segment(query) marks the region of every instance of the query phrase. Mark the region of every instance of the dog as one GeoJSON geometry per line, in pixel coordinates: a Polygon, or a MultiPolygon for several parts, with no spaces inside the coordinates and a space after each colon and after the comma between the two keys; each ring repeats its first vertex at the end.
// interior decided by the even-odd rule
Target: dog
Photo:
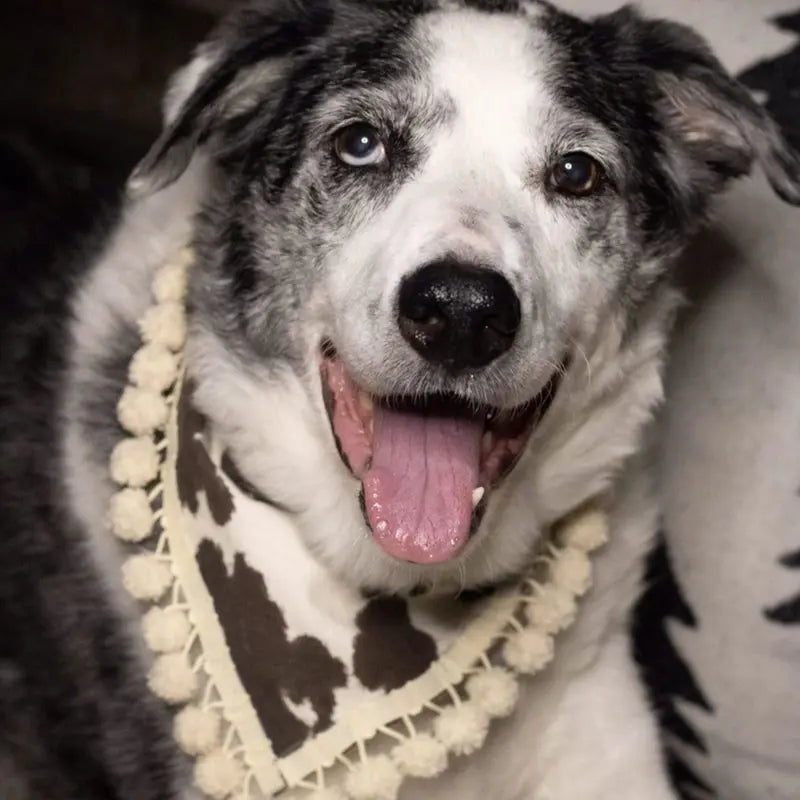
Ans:
{"type": "Polygon", "coordinates": [[[597,558],[595,584],[547,674],[525,685],[516,714],[498,723],[484,748],[427,784],[406,786],[401,797],[555,800],[665,800],[676,797],[665,774],[657,728],[630,652],[628,621],[659,514],[645,447],[649,423],[662,396],[661,374],[669,330],[681,298],[671,283],[675,261],[710,215],[713,197],[757,164],[781,199],[800,205],[800,160],[762,108],[728,75],[698,34],[679,24],[645,18],[630,7],[585,21],[537,0],[257,0],[230,14],[175,77],[166,95],[163,133],[132,175],[121,214],[91,256],[60,280],[70,307],[14,333],[47,355],[48,380],[33,383],[7,368],[1,380],[7,434],[1,462],[5,524],[2,605],[7,633],[0,659],[1,781],[18,798],[176,798],[193,796],[190,777],[172,745],[164,712],[147,690],[129,602],[119,587],[119,555],[104,523],[112,487],[106,465],[120,434],[115,414],[155,269],[187,241],[198,255],[190,280],[186,367],[194,387],[193,401],[217,431],[246,481],[282,509],[317,562],[347,585],[384,595],[443,594],[490,587],[521,572],[546,529],[587,502],[602,496],[610,512],[611,541],[597,558]]]}

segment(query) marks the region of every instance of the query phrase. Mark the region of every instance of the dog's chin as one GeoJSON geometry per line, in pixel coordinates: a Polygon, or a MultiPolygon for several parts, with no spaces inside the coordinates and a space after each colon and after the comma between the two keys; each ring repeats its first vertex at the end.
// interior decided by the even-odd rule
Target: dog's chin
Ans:
{"type": "Polygon", "coordinates": [[[516,466],[536,425],[546,414],[556,394],[565,366],[556,369],[538,394],[523,405],[507,410],[477,404],[456,394],[377,397],[367,392],[353,380],[333,346],[326,341],[321,349],[320,368],[322,391],[334,439],[344,464],[361,485],[359,498],[365,521],[375,543],[391,558],[409,565],[443,566],[459,561],[479,527],[492,493],[498,489],[516,466]]]}

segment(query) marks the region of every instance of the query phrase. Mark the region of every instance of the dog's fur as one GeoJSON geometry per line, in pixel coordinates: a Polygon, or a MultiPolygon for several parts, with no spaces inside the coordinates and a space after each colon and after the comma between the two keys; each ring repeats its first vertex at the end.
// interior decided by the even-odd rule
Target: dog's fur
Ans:
{"type": "Polygon", "coordinates": [[[689,29],[624,10],[586,22],[531,0],[261,0],[230,16],[175,79],[166,98],[166,130],[130,180],[132,198],[72,294],[69,322],[57,289],[37,330],[14,328],[15,351],[48,353],[46,384],[3,354],[2,551],[0,666],[0,784],[18,798],[169,798],[188,792],[186,772],[171,748],[164,712],[146,693],[136,647],[126,637],[129,603],[118,590],[117,555],[103,520],[110,491],[106,460],[119,435],[114,409],[137,338],[136,321],[149,304],[152,271],[184,242],[194,240],[199,258],[191,280],[188,368],[197,386],[196,402],[217,427],[247,480],[291,513],[311,552],[338,577],[364,589],[403,593],[423,585],[437,592],[492,583],[520,571],[544,527],[602,492],[612,498],[612,542],[598,559],[596,585],[547,675],[526,687],[516,716],[498,725],[485,748],[432,783],[407,785],[403,798],[476,798],[488,793],[503,800],[666,800],[672,796],[662,768],[656,732],[628,650],[627,621],[658,514],[642,452],[643,429],[661,396],[660,364],[678,296],[670,286],[673,262],[705,219],[713,195],[758,162],[781,198],[800,204],[800,163],[774,125],[689,29]],[[434,567],[395,562],[375,544],[362,517],[357,483],[338,456],[323,402],[317,359],[321,340],[330,339],[354,380],[376,396],[454,393],[472,402],[512,409],[536,395],[566,351],[571,358],[555,400],[513,472],[492,495],[479,529],[459,558],[434,567]],[[425,262],[454,253],[502,271],[520,298],[524,321],[511,351],[484,369],[456,376],[427,364],[400,338],[395,319],[397,286],[425,262]],[[332,155],[331,133],[351,119],[366,119],[384,132],[392,153],[387,170],[346,169],[332,155]],[[582,200],[553,194],[545,177],[554,157],[585,150],[601,161],[609,177],[600,192],[582,200]]]}

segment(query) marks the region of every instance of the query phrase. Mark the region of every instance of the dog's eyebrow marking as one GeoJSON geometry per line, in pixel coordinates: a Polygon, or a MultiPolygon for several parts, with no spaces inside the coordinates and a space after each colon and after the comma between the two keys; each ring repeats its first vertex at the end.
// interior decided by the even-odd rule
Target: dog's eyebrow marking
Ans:
{"type": "Polygon", "coordinates": [[[507,215],[503,215],[503,219],[507,226],[513,231],[518,232],[522,230],[523,226],[521,222],[518,218],[511,216],[507,215]]]}

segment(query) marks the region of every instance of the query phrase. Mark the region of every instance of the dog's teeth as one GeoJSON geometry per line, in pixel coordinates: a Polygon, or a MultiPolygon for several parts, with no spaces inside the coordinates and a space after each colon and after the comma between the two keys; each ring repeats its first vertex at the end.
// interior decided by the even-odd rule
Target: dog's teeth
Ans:
{"type": "Polygon", "coordinates": [[[494,443],[494,436],[490,431],[486,431],[483,436],[481,444],[481,451],[483,456],[488,455],[491,451],[493,447],[494,443]]]}
{"type": "Polygon", "coordinates": [[[373,401],[371,396],[367,393],[363,391],[359,391],[359,403],[362,409],[366,412],[372,412],[373,408],[373,401]]]}
{"type": "Polygon", "coordinates": [[[485,487],[477,487],[473,492],[472,497],[472,501],[473,509],[477,507],[484,495],[485,491],[485,487]]]}

